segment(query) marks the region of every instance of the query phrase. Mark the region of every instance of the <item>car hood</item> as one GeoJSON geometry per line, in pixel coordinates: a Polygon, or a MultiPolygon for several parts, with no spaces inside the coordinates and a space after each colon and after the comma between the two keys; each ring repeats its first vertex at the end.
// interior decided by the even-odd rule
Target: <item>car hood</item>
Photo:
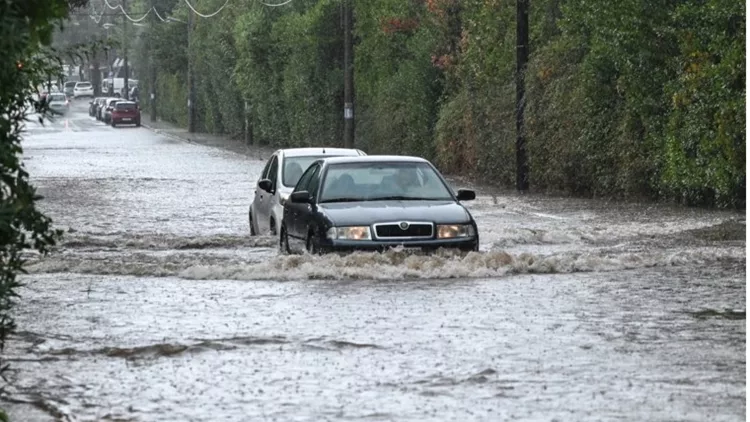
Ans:
{"type": "Polygon", "coordinates": [[[319,209],[331,220],[334,225],[342,226],[355,225],[369,225],[382,222],[415,221],[429,221],[437,224],[458,223],[467,223],[471,221],[471,217],[468,211],[461,205],[452,201],[370,201],[366,202],[356,202],[320,204],[319,209]]]}

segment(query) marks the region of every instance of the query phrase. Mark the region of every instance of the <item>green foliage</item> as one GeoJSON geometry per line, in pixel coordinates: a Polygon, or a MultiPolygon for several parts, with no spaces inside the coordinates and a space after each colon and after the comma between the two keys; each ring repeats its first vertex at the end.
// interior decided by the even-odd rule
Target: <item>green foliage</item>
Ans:
{"type": "Polygon", "coordinates": [[[744,206],[745,196],[745,16],[744,3],[724,0],[709,0],[699,7],[678,6],[674,12],[675,32],[680,51],[674,62],[679,71],[679,77],[670,82],[666,93],[672,100],[666,133],[664,184],[666,191],[685,203],[727,206],[744,206]]]}
{"type": "MultiPolygon", "coordinates": [[[[23,250],[34,249],[41,253],[47,253],[60,233],[51,229],[51,221],[36,208],[36,202],[41,198],[29,181],[29,176],[20,160],[22,152],[21,144],[23,124],[27,117],[27,112],[35,87],[51,79],[58,79],[61,60],[49,47],[54,27],[67,15],[69,3],[62,0],[18,0],[0,2],[0,50],[4,53],[0,63],[0,351],[3,347],[7,335],[14,330],[15,325],[10,312],[18,296],[16,289],[21,285],[16,276],[24,271],[23,250]]],[[[34,103],[38,112],[44,114],[46,109],[44,104],[34,103]]],[[[0,372],[8,368],[0,365],[0,372]]]]}
{"type": "MultiPolygon", "coordinates": [[[[744,3],[727,0],[692,2],[630,0],[608,3],[541,0],[530,3],[530,59],[526,73],[526,131],[533,187],[590,196],[643,196],[671,198],[690,204],[744,206],[745,175],[744,96],[744,3]]],[[[445,171],[467,173],[499,184],[512,185],[515,179],[515,100],[516,45],[515,4],[496,0],[353,0],[355,21],[355,80],[356,146],[373,153],[417,154],[436,161],[445,171]]],[[[200,126],[203,130],[233,134],[243,131],[246,114],[257,142],[282,147],[341,144],[343,133],[343,45],[341,0],[315,0],[272,8],[250,0],[209,19],[197,18],[191,53],[198,83],[200,126]]],[[[185,124],[187,55],[184,27],[178,24],[156,24],[147,45],[157,51],[163,117],[185,124]]],[[[185,4],[171,0],[169,13],[186,20],[185,4]]],[[[200,5],[206,10],[217,9],[224,1],[212,0],[200,5]]]]}

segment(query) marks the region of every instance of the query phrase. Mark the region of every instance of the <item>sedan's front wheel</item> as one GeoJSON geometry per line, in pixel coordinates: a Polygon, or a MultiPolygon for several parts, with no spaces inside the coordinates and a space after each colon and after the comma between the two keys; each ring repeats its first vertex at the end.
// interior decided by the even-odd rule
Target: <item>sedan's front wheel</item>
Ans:
{"type": "Polygon", "coordinates": [[[325,252],[321,246],[319,240],[313,231],[309,231],[306,241],[306,249],[309,254],[315,255],[319,255],[325,252]]]}
{"type": "Polygon", "coordinates": [[[282,226],[280,233],[279,248],[279,252],[283,255],[287,255],[291,253],[289,246],[289,241],[287,232],[285,227],[282,226]]]}
{"type": "Polygon", "coordinates": [[[249,218],[250,234],[251,236],[255,236],[257,235],[257,231],[254,224],[252,212],[252,207],[250,207],[249,212],[249,218]]]}

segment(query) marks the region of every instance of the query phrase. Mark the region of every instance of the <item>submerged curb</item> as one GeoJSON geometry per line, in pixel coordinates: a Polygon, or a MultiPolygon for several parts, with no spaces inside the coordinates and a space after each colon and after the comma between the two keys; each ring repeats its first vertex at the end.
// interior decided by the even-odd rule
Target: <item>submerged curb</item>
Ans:
{"type": "Polygon", "coordinates": [[[264,161],[273,153],[273,149],[266,150],[262,147],[259,148],[244,146],[244,150],[237,147],[238,142],[232,140],[228,138],[216,137],[221,140],[218,144],[210,139],[201,140],[199,134],[198,138],[191,138],[187,133],[184,135],[178,134],[171,130],[156,127],[150,123],[146,123],[142,121],[140,126],[157,134],[176,140],[185,142],[190,144],[203,146],[220,149],[249,157],[253,159],[264,161]]]}
{"type": "Polygon", "coordinates": [[[181,136],[171,132],[171,131],[166,130],[155,127],[150,124],[148,124],[141,122],[141,126],[155,133],[177,140],[182,141],[189,143],[198,145],[199,143],[185,136],[181,136]]]}

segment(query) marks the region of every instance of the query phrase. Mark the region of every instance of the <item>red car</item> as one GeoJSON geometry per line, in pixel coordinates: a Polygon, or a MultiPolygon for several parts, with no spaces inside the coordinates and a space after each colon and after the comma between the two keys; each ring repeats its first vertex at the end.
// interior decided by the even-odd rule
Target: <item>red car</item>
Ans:
{"type": "Polygon", "coordinates": [[[111,126],[114,127],[119,124],[135,124],[136,127],[139,127],[141,123],[140,109],[136,103],[131,101],[118,101],[112,106],[110,122],[111,120],[111,126]]]}

